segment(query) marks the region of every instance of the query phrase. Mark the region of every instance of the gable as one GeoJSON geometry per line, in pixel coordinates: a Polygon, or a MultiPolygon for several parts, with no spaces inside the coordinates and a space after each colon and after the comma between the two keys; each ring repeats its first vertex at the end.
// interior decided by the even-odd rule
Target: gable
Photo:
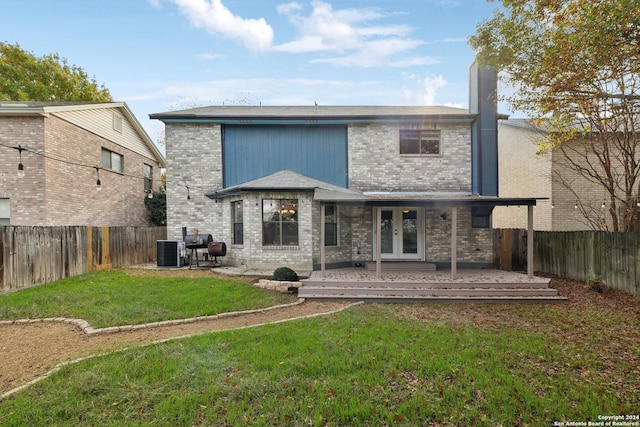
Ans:
{"type": "Polygon", "coordinates": [[[320,125],[316,126],[302,125],[250,125],[246,126],[226,125],[223,128],[223,166],[224,186],[228,187],[268,175],[283,170],[291,170],[312,178],[347,188],[347,125],[320,125]]]}
{"type": "Polygon", "coordinates": [[[139,135],[134,127],[120,110],[115,108],[99,108],[97,109],[80,109],[76,110],[55,112],[55,115],[79,127],[102,137],[132,151],[151,159],[156,159],[157,155],[153,153],[146,143],[139,135]]]}

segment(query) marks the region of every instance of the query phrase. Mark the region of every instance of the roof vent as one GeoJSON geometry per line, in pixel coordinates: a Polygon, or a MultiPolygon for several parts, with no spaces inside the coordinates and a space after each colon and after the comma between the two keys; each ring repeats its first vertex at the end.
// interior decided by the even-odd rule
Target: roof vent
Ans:
{"type": "Polygon", "coordinates": [[[123,131],[123,120],[122,116],[116,113],[114,113],[113,118],[113,129],[118,132],[122,133],[123,131]]]}

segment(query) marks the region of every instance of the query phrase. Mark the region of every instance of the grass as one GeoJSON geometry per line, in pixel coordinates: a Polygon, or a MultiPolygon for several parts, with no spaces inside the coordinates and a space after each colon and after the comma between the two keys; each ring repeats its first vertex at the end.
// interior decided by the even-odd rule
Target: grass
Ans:
{"type": "Polygon", "coordinates": [[[158,321],[219,314],[224,312],[260,308],[292,301],[292,297],[255,288],[245,281],[216,279],[211,277],[178,277],[136,276],[127,274],[120,269],[84,274],[44,285],[0,296],[0,319],[42,318],[55,317],[80,318],[86,320],[95,328],[154,322],[158,321]]]}
{"type": "Polygon", "coordinates": [[[553,426],[555,421],[596,422],[599,415],[633,415],[638,413],[640,361],[640,311],[636,302],[615,310],[607,298],[599,295],[593,304],[552,306],[472,305],[368,305],[356,307],[332,316],[203,335],[130,350],[88,360],[64,368],[50,378],[0,402],[0,425],[115,426],[157,425],[164,426],[279,426],[424,426],[553,426]]]}

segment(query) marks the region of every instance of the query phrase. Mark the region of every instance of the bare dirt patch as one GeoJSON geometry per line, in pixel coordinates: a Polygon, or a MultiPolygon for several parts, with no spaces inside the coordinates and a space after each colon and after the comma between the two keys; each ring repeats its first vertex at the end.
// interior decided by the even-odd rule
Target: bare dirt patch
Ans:
{"type": "MultiPolygon", "coordinates": [[[[203,321],[138,330],[88,336],[75,325],[71,324],[49,322],[0,325],[0,353],[2,357],[0,363],[0,395],[23,385],[47,373],[59,364],[87,356],[115,351],[129,347],[143,345],[163,340],[213,331],[245,327],[332,312],[348,305],[343,302],[319,302],[305,301],[304,303],[283,308],[203,321]]],[[[167,270],[163,271],[136,269],[126,269],[127,274],[147,276],[209,277],[216,276],[229,280],[229,276],[219,275],[208,270],[197,269],[167,270]]],[[[234,280],[256,281],[256,277],[234,277],[234,280]]]]}

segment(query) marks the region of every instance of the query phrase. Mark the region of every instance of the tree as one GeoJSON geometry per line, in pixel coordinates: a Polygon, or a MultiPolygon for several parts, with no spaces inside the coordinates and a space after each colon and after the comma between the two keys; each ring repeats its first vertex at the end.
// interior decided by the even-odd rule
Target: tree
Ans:
{"type": "Polygon", "coordinates": [[[495,11],[493,17],[480,23],[470,41],[480,63],[498,68],[502,79],[515,89],[512,95],[501,96],[516,110],[528,113],[545,132],[545,136],[539,143],[540,152],[554,151],[563,158],[565,168],[578,174],[602,189],[606,199],[608,218],[604,221],[590,219],[594,228],[618,231],[636,231],[640,229],[640,149],[638,131],[640,116],[640,0],[501,0],[502,8],[495,11]]]}
{"type": "Polygon", "coordinates": [[[163,188],[159,191],[154,191],[152,198],[145,197],[144,201],[147,209],[148,218],[150,223],[155,226],[166,226],[166,193],[163,188]]]}
{"type": "Polygon", "coordinates": [[[103,85],[99,86],[95,79],[89,78],[87,74],[82,68],[75,65],[69,65],[66,59],[60,57],[57,53],[43,56],[39,58],[24,50],[17,44],[13,45],[0,42],[0,100],[19,101],[37,101],[108,102],[113,101],[110,92],[103,85]]]}

